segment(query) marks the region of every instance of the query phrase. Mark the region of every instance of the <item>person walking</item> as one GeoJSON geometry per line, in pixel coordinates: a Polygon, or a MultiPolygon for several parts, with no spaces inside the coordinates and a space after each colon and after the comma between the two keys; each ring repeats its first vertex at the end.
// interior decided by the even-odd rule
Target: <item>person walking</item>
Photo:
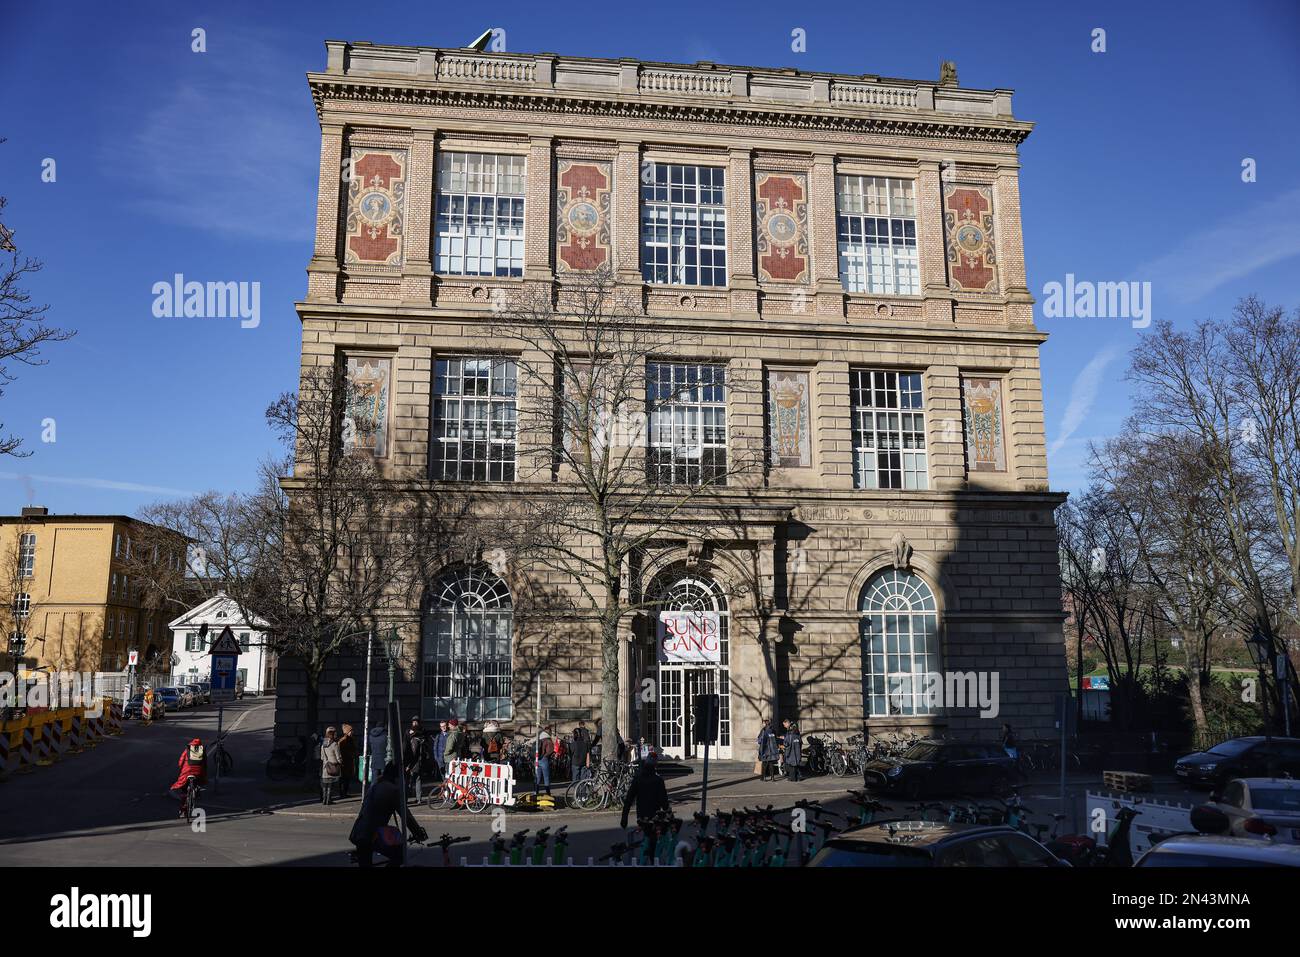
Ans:
{"type": "Polygon", "coordinates": [[[652,820],[659,811],[670,811],[671,807],[664,780],[657,770],[657,757],[652,753],[642,761],[624,799],[621,820],[621,828],[627,829],[630,808],[635,805],[638,825],[652,820]]]}
{"type": "Polygon", "coordinates": [[[421,722],[418,717],[413,717],[408,729],[403,754],[403,767],[408,788],[417,789],[423,772],[426,768],[427,758],[427,742],[421,722]]]}
{"type": "Polygon", "coordinates": [[[761,764],[761,781],[777,780],[777,766],[780,756],[777,736],[773,730],[771,720],[766,718],[757,738],[758,759],[761,764]]]}
{"type": "Polygon", "coordinates": [[[802,751],[802,739],[796,724],[792,719],[785,719],[782,723],[784,730],[784,736],[781,751],[788,779],[793,782],[801,780],[800,766],[803,760],[802,751]]]}
{"type": "MultiPolygon", "coordinates": [[[[387,763],[375,784],[368,792],[348,837],[355,849],[357,866],[367,868],[373,866],[373,852],[378,851],[388,860],[388,866],[400,866],[403,850],[400,831],[388,823],[402,811],[403,801],[398,782],[398,766],[394,763],[387,763]]],[[[421,842],[427,840],[428,835],[407,809],[406,816],[407,831],[412,841],[421,842]]]]}
{"type": "Polygon", "coordinates": [[[332,804],[333,792],[335,786],[340,780],[342,776],[342,756],[337,739],[337,730],[331,725],[325,732],[325,738],[321,746],[321,787],[322,803],[326,805],[332,804]]]}
{"type": "Polygon", "coordinates": [[[590,777],[590,766],[591,738],[583,720],[579,720],[577,725],[572,733],[571,756],[571,779],[575,781],[590,777]]]}
{"type": "Polygon", "coordinates": [[[349,789],[351,782],[357,778],[357,768],[359,749],[353,726],[344,722],[342,726],[342,734],[338,743],[343,772],[339,784],[340,797],[345,798],[349,797],[349,789]]]}

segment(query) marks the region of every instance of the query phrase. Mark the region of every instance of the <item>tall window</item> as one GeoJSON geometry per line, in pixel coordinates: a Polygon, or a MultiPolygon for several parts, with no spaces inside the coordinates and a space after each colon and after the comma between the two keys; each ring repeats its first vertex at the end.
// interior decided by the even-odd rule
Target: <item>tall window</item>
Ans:
{"type": "Polygon", "coordinates": [[[647,368],[647,409],[649,418],[648,479],[655,484],[724,484],[727,470],[727,447],[725,367],[719,365],[650,363],[647,368]]]}
{"type": "Polygon", "coordinates": [[[641,185],[641,234],[643,279],[648,283],[697,286],[724,286],[726,282],[726,229],[725,170],[721,168],[654,163],[641,185]]]}
{"type": "Polygon", "coordinates": [[[837,191],[837,233],[842,284],[846,291],[886,294],[919,294],[919,284],[916,230],[916,211],[913,181],[878,177],[838,175],[836,179],[837,191]]]}
{"type": "Polygon", "coordinates": [[[511,481],[515,480],[517,367],[514,361],[467,357],[439,359],[436,364],[434,408],[434,440],[431,453],[432,478],[446,480],[511,481]]]}
{"type": "Polygon", "coordinates": [[[921,374],[874,370],[852,370],[851,377],[855,485],[860,488],[881,488],[926,489],[928,485],[924,418],[921,374]]]}
{"type": "Polygon", "coordinates": [[[34,572],[36,537],[35,533],[25,533],[21,535],[19,559],[19,578],[29,578],[33,576],[34,572]]]}
{"type": "Polygon", "coordinates": [[[511,680],[512,601],[506,583],[485,568],[461,568],[443,575],[428,591],[422,633],[422,717],[430,721],[454,716],[462,720],[509,719],[512,715],[511,680]]]}
{"type": "Polygon", "coordinates": [[[25,592],[15,594],[13,608],[15,618],[21,620],[29,617],[31,603],[30,594],[25,592]]]}
{"type": "Polygon", "coordinates": [[[487,276],[523,276],[525,161],[523,156],[453,152],[439,154],[436,229],[436,271],[443,274],[487,276]]]}
{"type": "Polygon", "coordinates": [[[933,594],[925,582],[915,575],[891,568],[874,577],[864,588],[860,604],[864,707],[868,717],[934,714],[926,697],[926,674],[940,672],[937,608],[933,594]]]}

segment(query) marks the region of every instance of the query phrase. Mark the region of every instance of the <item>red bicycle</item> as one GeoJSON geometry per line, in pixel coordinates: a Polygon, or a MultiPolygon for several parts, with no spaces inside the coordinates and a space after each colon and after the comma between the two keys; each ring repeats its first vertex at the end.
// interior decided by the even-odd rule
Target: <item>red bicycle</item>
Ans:
{"type": "Polygon", "coordinates": [[[454,781],[445,781],[434,787],[427,799],[428,806],[432,809],[451,809],[455,807],[464,807],[472,813],[480,813],[491,803],[488,788],[481,782],[472,782],[467,786],[454,781]]]}

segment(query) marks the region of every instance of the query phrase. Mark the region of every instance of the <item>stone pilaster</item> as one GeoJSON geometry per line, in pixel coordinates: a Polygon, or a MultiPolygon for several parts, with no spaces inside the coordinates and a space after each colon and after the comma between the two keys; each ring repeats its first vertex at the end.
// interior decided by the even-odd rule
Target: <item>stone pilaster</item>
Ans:
{"type": "Polygon", "coordinates": [[[612,212],[614,264],[619,284],[635,287],[639,293],[642,286],[639,258],[639,226],[641,148],[638,142],[624,141],[619,143],[617,156],[614,164],[612,212]]]}
{"type": "Polygon", "coordinates": [[[728,204],[727,242],[728,250],[728,282],[731,312],[737,318],[758,318],[758,286],[755,273],[754,250],[754,209],[752,152],[748,149],[731,149],[729,156],[726,187],[728,204]]]}
{"type": "Polygon", "coordinates": [[[923,161],[920,166],[916,189],[918,232],[918,261],[924,318],[929,323],[951,325],[954,320],[953,296],[948,284],[943,215],[943,186],[940,165],[937,161],[923,161]]]}
{"type": "Polygon", "coordinates": [[[432,268],[430,256],[431,218],[434,202],[436,160],[435,151],[436,132],[429,130],[414,131],[408,162],[403,265],[401,288],[403,302],[428,306],[432,300],[432,268]]]}
{"type": "Polygon", "coordinates": [[[813,282],[814,314],[821,316],[843,318],[845,314],[845,297],[839,274],[836,227],[835,159],[832,154],[816,154],[810,176],[810,197],[809,224],[813,282]]]}
{"type": "Polygon", "coordinates": [[[552,279],[554,172],[552,141],[550,136],[534,136],[530,140],[527,168],[525,215],[525,256],[524,275],[527,281],[549,283],[552,279]]]}
{"type": "Polygon", "coordinates": [[[307,300],[311,301],[337,302],[339,297],[339,207],[343,184],[343,168],[344,128],[342,124],[323,124],[321,144],[315,245],[312,258],[307,268],[308,278],[307,300]]]}
{"type": "Polygon", "coordinates": [[[930,488],[937,490],[956,490],[964,487],[966,478],[965,469],[964,431],[960,374],[957,366],[934,364],[929,366],[924,378],[923,388],[925,397],[927,458],[930,488]]]}
{"type": "Polygon", "coordinates": [[[764,451],[765,432],[763,362],[756,358],[733,358],[727,364],[727,421],[729,468],[736,470],[736,474],[728,478],[728,484],[746,488],[757,488],[763,486],[767,467],[764,451]]]}
{"type": "Polygon", "coordinates": [[[995,242],[997,251],[1000,288],[1004,289],[1007,303],[1006,316],[1008,323],[1029,325],[1033,323],[1032,312],[1033,297],[1027,286],[1018,182],[1018,170],[1010,167],[999,167],[994,184],[994,211],[996,226],[995,242]]]}
{"type": "Polygon", "coordinates": [[[822,487],[829,489],[853,489],[853,459],[850,378],[849,362],[843,361],[822,361],[817,363],[814,373],[814,406],[813,415],[817,448],[816,460],[820,469],[822,487]]]}

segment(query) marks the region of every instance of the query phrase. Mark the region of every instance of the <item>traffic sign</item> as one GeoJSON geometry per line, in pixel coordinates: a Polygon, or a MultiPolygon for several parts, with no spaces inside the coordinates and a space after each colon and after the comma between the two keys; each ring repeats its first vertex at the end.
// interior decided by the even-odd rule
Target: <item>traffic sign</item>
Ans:
{"type": "Polygon", "coordinates": [[[128,664],[133,667],[138,665],[138,650],[130,650],[128,653],[128,664]]]}
{"type": "Polygon", "coordinates": [[[229,626],[225,626],[220,634],[213,644],[209,652],[210,656],[232,655],[237,658],[241,651],[239,644],[229,626]]]}

